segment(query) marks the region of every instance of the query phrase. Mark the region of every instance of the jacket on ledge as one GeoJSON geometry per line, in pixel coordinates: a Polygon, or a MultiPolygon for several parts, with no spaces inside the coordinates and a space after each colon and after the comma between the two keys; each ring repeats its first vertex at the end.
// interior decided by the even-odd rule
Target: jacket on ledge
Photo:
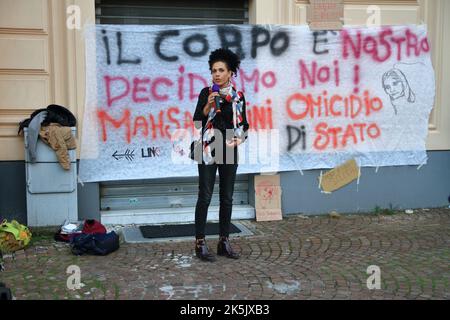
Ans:
{"type": "Polygon", "coordinates": [[[62,167],[66,170],[70,170],[70,166],[71,162],[68,150],[76,149],[76,141],[72,134],[71,127],[63,126],[57,123],[51,123],[47,126],[42,126],[40,130],[39,135],[42,141],[49,145],[56,153],[57,158],[62,167]]]}

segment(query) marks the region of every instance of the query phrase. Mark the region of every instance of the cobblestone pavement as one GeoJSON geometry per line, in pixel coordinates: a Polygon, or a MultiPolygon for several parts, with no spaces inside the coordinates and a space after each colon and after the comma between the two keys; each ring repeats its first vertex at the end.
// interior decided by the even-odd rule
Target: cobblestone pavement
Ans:
{"type": "MultiPolygon", "coordinates": [[[[5,271],[0,273],[0,280],[10,287],[16,299],[291,299],[449,299],[450,259],[450,209],[443,208],[428,210],[415,210],[413,214],[402,213],[393,215],[344,215],[339,218],[324,216],[312,217],[296,215],[274,222],[240,221],[255,235],[231,239],[234,247],[242,255],[238,261],[218,256],[216,263],[202,262],[194,256],[194,241],[172,241],[142,244],[122,244],[119,250],[107,256],[73,256],[67,244],[48,241],[40,242],[13,256],[5,257],[5,271]],[[79,291],[66,289],[70,274],[66,272],[69,265],[80,266],[82,287],[79,291]],[[367,286],[367,268],[373,264],[380,268],[381,288],[369,290],[367,286]]],[[[217,238],[207,238],[209,247],[215,251],[217,238]]]]}

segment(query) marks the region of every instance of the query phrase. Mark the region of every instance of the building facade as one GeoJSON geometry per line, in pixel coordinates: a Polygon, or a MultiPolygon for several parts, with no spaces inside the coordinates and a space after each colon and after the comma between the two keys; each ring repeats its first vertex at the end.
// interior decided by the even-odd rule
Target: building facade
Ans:
{"type": "MultiPolygon", "coordinates": [[[[243,0],[229,1],[225,4],[219,1],[128,1],[126,6],[120,5],[120,1],[106,0],[0,0],[0,217],[27,222],[25,162],[23,137],[17,135],[18,123],[29,116],[33,111],[53,103],[67,106],[78,119],[77,139],[81,140],[85,85],[85,55],[83,26],[89,23],[174,24],[237,24],[241,23],[306,25],[307,0],[243,0]]],[[[447,206],[450,193],[450,89],[450,61],[445,58],[450,52],[450,22],[444,18],[450,14],[450,2],[446,0],[345,0],[345,25],[365,25],[369,19],[376,19],[378,8],[382,25],[427,24],[437,85],[435,105],[429,121],[429,133],[427,141],[428,164],[420,168],[411,166],[372,168],[362,168],[359,185],[351,184],[329,195],[321,193],[318,187],[319,170],[280,173],[282,193],[282,211],[284,215],[297,213],[312,214],[327,213],[332,210],[340,212],[370,212],[376,207],[391,207],[401,209],[447,206]]],[[[78,219],[96,218],[105,223],[152,223],[192,221],[196,196],[196,179],[159,179],[136,181],[117,181],[110,183],[78,183],[78,219]],[[142,207],[136,208],[136,198],[142,207]]],[[[240,175],[236,185],[234,218],[253,218],[255,197],[253,175],[240,175]]],[[[212,202],[211,220],[217,218],[217,197],[212,202]]]]}

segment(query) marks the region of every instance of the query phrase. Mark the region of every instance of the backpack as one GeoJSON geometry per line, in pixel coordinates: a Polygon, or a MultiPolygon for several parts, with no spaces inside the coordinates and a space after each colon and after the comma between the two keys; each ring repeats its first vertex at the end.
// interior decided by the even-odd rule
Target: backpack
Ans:
{"type": "Polygon", "coordinates": [[[45,119],[41,124],[42,126],[46,126],[52,123],[58,123],[64,126],[75,127],[77,122],[75,116],[71,112],[71,111],[64,107],[56,104],[52,104],[44,108],[38,109],[33,112],[30,117],[20,122],[19,125],[18,134],[21,134],[24,128],[28,126],[32,119],[38,114],[43,111],[47,111],[47,115],[45,119]]]}
{"type": "Polygon", "coordinates": [[[119,248],[120,244],[119,241],[119,237],[113,230],[109,233],[101,234],[102,233],[90,234],[82,234],[76,235],[70,239],[70,244],[72,253],[76,255],[90,254],[95,255],[101,255],[103,256],[115,251],[119,248]]]}
{"type": "Polygon", "coordinates": [[[82,233],[86,234],[101,233],[106,233],[106,228],[98,221],[94,219],[88,219],[84,221],[83,230],[82,228],[82,233]]]}

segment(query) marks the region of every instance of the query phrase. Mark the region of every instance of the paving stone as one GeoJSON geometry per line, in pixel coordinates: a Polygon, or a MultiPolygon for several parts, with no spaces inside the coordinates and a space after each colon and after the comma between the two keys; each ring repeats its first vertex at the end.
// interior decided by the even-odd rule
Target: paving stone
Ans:
{"type": "MultiPolygon", "coordinates": [[[[173,242],[137,244],[122,243],[118,251],[105,257],[91,256],[74,257],[65,243],[39,243],[20,252],[4,257],[5,271],[1,272],[2,282],[11,287],[17,299],[108,299],[224,299],[231,300],[254,299],[359,299],[363,300],[380,299],[441,299],[446,300],[450,299],[448,258],[450,254],[450,209],[442,208],[425,211],[415,210],[414,214],[400,213],[392,216],[356,215],[350,216],[342,213],[339,219],[322,216],[291,215],[276,222],[241,221],[256,234],[232,239],[233,248],[242,254],[238,261],[220,257],[213,263],[200,261],[194,256],[192,240],[173,242]],[[81,271],[81,283],[87,284],[82,289],[73,291],[67,289],[67,282],[71,274],[66,273],[68,265],[78,265],[81,271]],[[366,282],[370,275],[366,271],[371,264],[380,267],[381,289],[369,289],[366,282]]],[[[213,252],[218,240],[210,238],[208,243],[213,252]]]]}

